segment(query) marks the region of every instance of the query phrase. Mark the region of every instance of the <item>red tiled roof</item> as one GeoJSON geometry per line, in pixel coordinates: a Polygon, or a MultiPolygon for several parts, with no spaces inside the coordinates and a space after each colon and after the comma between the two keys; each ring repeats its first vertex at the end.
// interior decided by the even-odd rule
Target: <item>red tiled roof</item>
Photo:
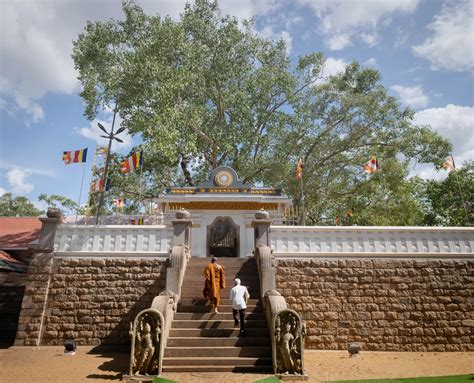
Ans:
{"type": "Polygon", "coordinates": [[[0,249],[27,248],[29,243],[39,238],[41,226],[41,222],[38,218],[30,217],[0,217],[0,249]]]}
{"type": "Polygon", "coordinates": [[[0,271],[5,272],[5,271],[10,272],[10,271],[23,273],[26,272],[27,267],[27,263],[15,258],[6,252],[2,250],[0,250],[0,271]]]}
{"type": "Polygon", "coordinates": [[[2,250],[0,250],[0,261],[4,261],[6,262],[13,263],[17,264],[24,265],[25,263],[13,257],[9,254],[6,252],[2,250]]]}

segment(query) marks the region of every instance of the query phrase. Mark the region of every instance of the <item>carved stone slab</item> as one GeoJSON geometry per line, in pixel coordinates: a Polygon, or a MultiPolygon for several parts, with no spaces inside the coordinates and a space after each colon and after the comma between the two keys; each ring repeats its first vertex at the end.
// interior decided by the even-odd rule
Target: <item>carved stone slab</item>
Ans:
{"type": "Polygon", "coordinates": [[[149,376],[158,376],[161,372],[161,363],[163,351],[162,336],[163,335],[164,321],[162,314],[158,311],[154,309],[145,309],[138,314],[135,319],[133,324],[130,329],[131,342],[130,377],[149,376]]]}

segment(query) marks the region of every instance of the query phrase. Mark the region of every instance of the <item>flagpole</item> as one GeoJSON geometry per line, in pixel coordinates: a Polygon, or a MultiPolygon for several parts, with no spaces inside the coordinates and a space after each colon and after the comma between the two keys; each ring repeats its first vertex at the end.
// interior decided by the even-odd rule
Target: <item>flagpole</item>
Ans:
{"type": "Polygon", "coordinates": [[[302,215],[301,220],[302,226],[305,226],[305,209],[304,198],[303,181],[303,176],[301,172],[300,182],[301,198],[302,215]]]}
{"type": "MultiPolygon", "coordinates": [[[[80,190],[78,204],[78,209],[80,208],[82,194],[83,184],[84,177],[85,171],[85,162],[83,162],[83,168],[81,180],[80,190]]],[[[78,211],[76,208],[76,210],[75,225],[77,222],[78,211]]]]}
{"type": "MultiPolygon", "coordinates": [[[[141,190],[143,181],[142,177],[143,159],[143,151],[140,151],[140,167],[139,184],[139,202],[142,203],[142,197],[141,190]]],[[[146,207],[145,209],[145,215],[146,213],[146,207]]]]}
{"type": "Polygon", "coordinates": [[[104,195],[104,189],[106,188],[107,176],[109,162],[112,143],[114,136],[114,127],[116,116],[116,110],[115,108],[114,112],[111,130],[109,137],[109,141],[104,171],[103,180],[103,187],[101,191],[100,190],[100,195],[99,204],[97,209],[96,224],[97,226],[99,223],[99,219],[103,203],[104,195]]]}

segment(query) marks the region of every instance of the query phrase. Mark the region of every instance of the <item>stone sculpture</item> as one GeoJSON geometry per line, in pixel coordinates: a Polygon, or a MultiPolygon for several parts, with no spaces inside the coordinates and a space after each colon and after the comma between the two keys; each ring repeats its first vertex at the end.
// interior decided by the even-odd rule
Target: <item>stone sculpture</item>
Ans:
{"type": "Polygon", "coordinates": [[[162,317],[156,310],[148,309],[138,314],[134,322],[134,325],[130,324],[130,333],[132,344],[130,375],[158,375],[159,371],[159,355],[161,351],[162,317]]]}
{"type": "Polygon", "coordinates": [[[275,317],[274,324],[274,331],[276,359],[276,374],[287,374],[304,375],[302,364],[302,352],[304,348],[304,337],[306,333],[304,324],[301,321],[297,313],[290,309],[286,309],[279,312],[275,317]]]}

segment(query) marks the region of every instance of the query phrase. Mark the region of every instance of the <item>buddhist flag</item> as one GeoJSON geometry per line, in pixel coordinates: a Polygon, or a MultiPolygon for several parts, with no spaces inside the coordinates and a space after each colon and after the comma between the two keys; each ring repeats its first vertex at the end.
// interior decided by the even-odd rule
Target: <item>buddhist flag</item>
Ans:
{"type": "Polygon", "coordinates": [[[101,155],[106,156],[108,152],[108,147],[106,146],[102,146],[104,147],[97,147],[95,152],[97,156],[98,155],[101,155]]]}
{"type": "Polygon", "coordinates": [[[451,154],[450,157],[444,161],[444,162],[442,165],[443,168],[449,172],[454,172],[456,169],[455,163],[453,158],[451,154]]]}
{"type": "Polygon", "coordinates": [[[133,218],[135,219],[131,219],[130,223],[133,225],[143,225],[144,221],[143,222],[143,218],[133,218]]]}
{"type": "Polygon", "coordinates": [[[72,163],[85,163],[87,159],[87,148],[85,148],[85,149],[73,151],[64,151],[63,154],[62,159],[66,165],[68,165],[72,163]]]}
{"type": "Polygon", "coordinates": [[[120,169],[123,174],[126,174],[137,169],[137,168],[141,167],[143,160],[142,150],[134,153],[124,161],[120,164],[120,169]]]}
{"type": "Polygon", "coordinates": [[[123,208],[124,207],[126,203],[126,199],[119,198],[115,198],[117,199],[114,199],[114,203],[115,207],[123,208]]]}
{"type": "Polygon", "coordinates": [[[379,165],[375,153],[370,160],[364,164],[364,172],[368,174],[372,174],[373,173],[378,169],[379,169],[379,165]]]}
{"type": "Polygon", "coordinates": [[[296,166],[296,179],[299,180],[302,178],[303,165],[302,160],[300,157],[296,166]]]}
{"type": "MultiPolygon", "coordinates": [[[[94,192],[99,192],[103,190],[104,188],[104,181],[103,179],[99,179],[94,181],[91,183],[91,191],[94,192]]],[[[107,182],[105,186],[105,191],[108,191],[110,187],[110,183],[108,179],[107,182]]]]}

